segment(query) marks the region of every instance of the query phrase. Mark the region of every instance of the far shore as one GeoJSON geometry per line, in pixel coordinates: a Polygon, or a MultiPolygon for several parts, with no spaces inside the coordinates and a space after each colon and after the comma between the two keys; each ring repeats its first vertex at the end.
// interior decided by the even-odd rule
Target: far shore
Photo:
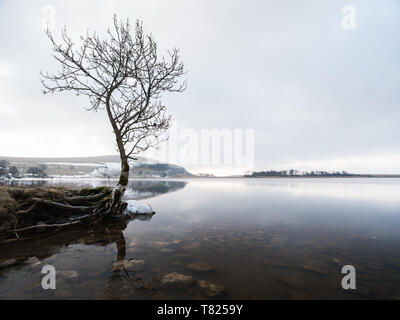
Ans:
{"type": "MultiPolygon", "coordinates": [[[[164,180],[162,181],[185,180],[200,180],[227,179],[343,179],[366,178],[400,178],[400,174],[359,174],[361,175],[341,176],[299,176],[259,176],[257,177],[233,175],[234,176],[224,176],[204,177],[200,176],[184,177],[130,177],[131,181],[157,181],[164,180]]],[[[1,182],[24,181],[56,181],[62,182],[75,181],[101,181],[114,182],[118,181],[118,178],[85,177],[71,176],[65,176],[61,177],[31,177],[4,179],[0,179],[0,184],[1,182]]]]}

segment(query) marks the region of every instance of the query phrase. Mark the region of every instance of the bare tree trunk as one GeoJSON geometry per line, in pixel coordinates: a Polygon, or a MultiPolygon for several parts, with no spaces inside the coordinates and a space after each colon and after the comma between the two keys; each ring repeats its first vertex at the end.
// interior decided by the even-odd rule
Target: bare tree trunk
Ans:
{"type": "Polygon", "coordinates": [[[129,179],[129,169],[130,171],[129,164],[127,158],[124,154],[125,154],[125,151],[120,149],[121,159],[121,172],[118,184],[114,187],[112,194],[112,201],[111,210],[113,214],[122,214],[126,207],[126,204],[122,202],[122,198],[125,192],[129,179]]]}
{"type": "Polygon", "coordinates": [[[122,198],[125,192],[129,179],[129,169],[130,171],[128,160],[120,132],[112,115],[110,107],[110,101],[111,91],[106,100],[106,107],[107,113],[115,134],[118,148],[120,154],[121,164],[121,172],[118,184],[114,188],[112,194],[112,202],[110,210],[111,214],[118,215],[123,214],[126,208],[127,204],[122,202],[122,198]]]}

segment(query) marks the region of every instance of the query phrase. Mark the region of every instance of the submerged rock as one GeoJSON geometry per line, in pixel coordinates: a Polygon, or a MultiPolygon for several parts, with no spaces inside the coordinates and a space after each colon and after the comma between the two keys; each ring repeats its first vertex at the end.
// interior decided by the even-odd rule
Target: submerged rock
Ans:
{"type": "Polygon", "coordinates": [[[5,268],[9,266],[11,266],[17,263],[17,260],[15,259],[6,259],[8,260],[4,260],[0,261],[0,269],[5,268]]]}
{"type": "Polygon", "coordinates": [[[304,287],[304,281],[298,277],[297,276],[288,274],[289,275],[284,275],[279,278],[280,281],[290,287],[295,289],[299,289],[304,287]]]}
{"type": "Polygon", "coordinates": [[[192,242],[182,247],[183,250],[191,251],[191,250],[200,248],[201,246],[200,242],[196,241],[192,242]]]}
{"type": "Polygon", "coordinates": [[[69,270],[65,270],[61,271],[57,271],[57,275],[58,275],[69,278],[75,278],[79,276],[79,273],[77,271],[69,270]]]}
{"type": "Polygon", "coordinates": [[[130,242],[128,247],[131,248],[135,247],[139,245],[139,243],[137,239],[133,238],[130,242]]]}
{"type": "Polygon", "coordinates": [[[331,273],[329,265],[326,264],[322,262],[310,260],[301,266],[301,268],[318,274],[326,276],[329,276],[333,273],[331,273]]]}
{"type": "Polygon", "coordinates": [[[196,262],[189,264],[187,267],[188,269],[193,270],[199,272],[207,272],[211,270],[212,268],[211,266],[205,263],[201,262],[196,262]]]}
{"type": "Polygon", "coordinates": [[[143,270],[145,266],[145,262],[142,260],[138,260],[133,259],[129,260],[126,260],[114,262],[112,265],[112,271],[119,271],[125,269],[129,271],[138,271],[143,270]]]}
{"type": "Polygon", "coordinates": [[[160,249],[165,247],[169,245],[169,242],[157,241],[159,242],[150,242],[148,245],[148,247],[156,249],[160,249]]]}
{"type": "Polygon", "coordinates": [[[218,284],[213,283],[208,281],[203,280],[199,280],[197,283],[198,285],[201,289],[202,293],[208,297],[214,297],[220,294],[225,290],[223,286],[218,284]]]}
{"type": "Polygon", "coordinates": [[[161,282],[162,285],[188,284],[192,282],[192,276],[180,274],[176,272],[165,275],[162,279],[161,282]]]}

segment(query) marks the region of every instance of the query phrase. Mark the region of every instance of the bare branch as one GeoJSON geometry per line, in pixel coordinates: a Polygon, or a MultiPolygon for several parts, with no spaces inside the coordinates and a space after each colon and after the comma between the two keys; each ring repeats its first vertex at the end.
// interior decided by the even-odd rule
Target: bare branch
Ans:
{"type": "Polygon", "coordinates": [[[160,135],[170,126],[171,117],[166,114],[166,107],[161,102],[162,94],[169,92],[183,92],[186,87],[186,82],[181,82],[180,78],[185,74],[184,66],[180,59],[179,50],[175,48],[167,53],[166,57],[159,57],[157,44],[152,35],[144,34],[141,21],[136,21],[133,32],[129,20],[121,21],[114,16],[112,30],[108,29],[106,38],[101,38],[95,33],[88,33],[80,38],[80,43],[78,47],[68,35],[66,28],[62,29],[60,42],[56,41],[48,29],[46,33],[52,45],[53,56],[60,66],[60,70],[54,74],[41,72],[44,93],[71,91],[78,95],[84,95],[88,97],[91,106],[86,109],[96,111],[105,109],[114,132],[123,168],[127,166],[128,158],[158,144],[160,135]]]}

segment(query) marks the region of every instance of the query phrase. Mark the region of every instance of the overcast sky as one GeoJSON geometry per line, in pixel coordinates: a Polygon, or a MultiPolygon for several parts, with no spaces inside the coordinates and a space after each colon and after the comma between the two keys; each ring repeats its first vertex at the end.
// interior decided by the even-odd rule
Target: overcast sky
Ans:
{"type": "MultiPolygon", "coordinates": [[[[197,130],[206,128],[255,129],[255,169],[298,169],[345,170],[361,173],[400,173],[400,78],[400,45],[398,39],[400,27],[400,2],[393,0],[330,1],[310,0],[248,1],[224,0],[56,1],[0,0],[0,156],[39,156],[46,157],[103,155],[116,153],[113,135],[105,114],[85,111],[85,98],[66,93],[43,96],[39,75],[40,70],[54,70],[56,65],[51,56],[50,45],[42,30],[43,21],[50,20],[55,33],[66,25],[74,39],[88,29],[103,32],[112,22],[113,12],[122,18],[141,19],[146,32],[152,32],[162,50],[179,46],[187,71],[188,88],[184,94],[167,96],[164,100],[170,113],[181,128],[197,130]],[[343,5],[354,5],[356,16],[356,29],[343,29],[343,5]]],[[[224,174],[240,172],[240,168],[209,167],[198,169],[193,170],[224,174]]]]}

